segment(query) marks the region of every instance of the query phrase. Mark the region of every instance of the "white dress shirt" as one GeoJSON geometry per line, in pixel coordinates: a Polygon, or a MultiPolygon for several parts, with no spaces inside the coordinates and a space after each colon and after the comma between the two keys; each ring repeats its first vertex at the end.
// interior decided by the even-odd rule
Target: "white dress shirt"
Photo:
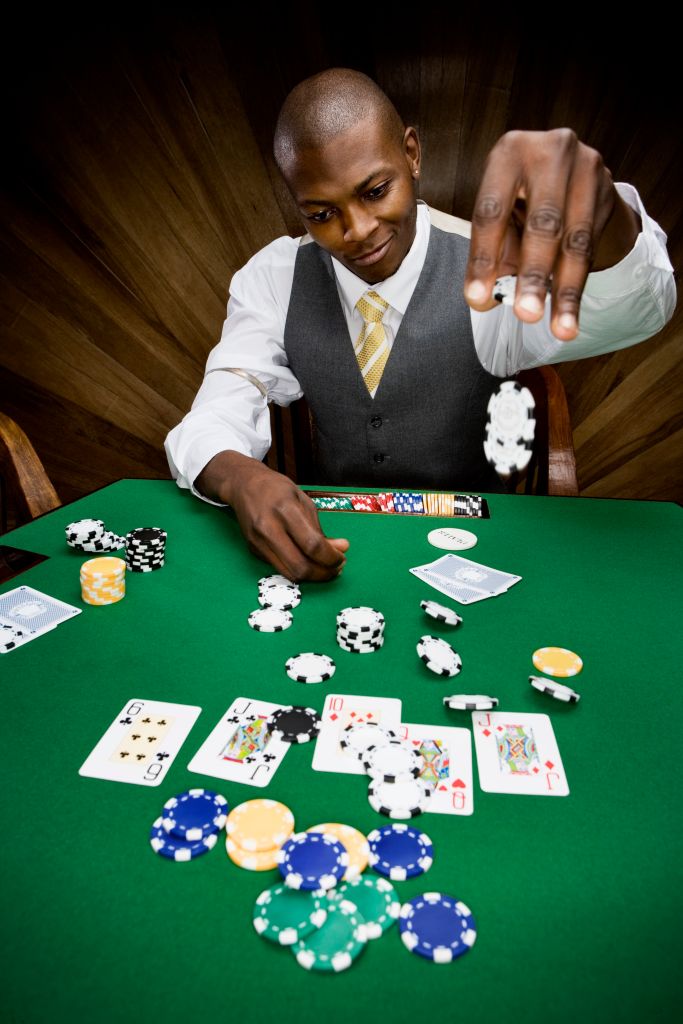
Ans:
{"type": "MultiPolygon", "coordinates": [[[[288,365],[284,344],[284,333],[298,247],[311,241],[283,236],[259,251],[232,279],[226,317],[220,341],[209,355],[204,379],[189,413],[168,435],[165,445],[171,471],[178,484],[203,497],[193,486],[198,474],[216,454],[229,449],[262,460],[271,445],[269,400],[284,407],[302,396],[302,389],[288,365]]],[[[664,232],[646,213],[636,189],[626,183],[615,183],[620,195],[640,215],[642,227],[631,252],[612,268],[589,274],[581,299],[578,336],[571,342],[558,341],[550,331],[550,296],[542,320],[532,324],[519,321],[510,306],[501,304],[483,313],[470,310],[475,348],[482,366],[497,377],[509,377],[526,368],[602,354],[631,346],[656,334],[672,315],[676,302],[676,290],[664,232]]],[[[470,237],[470,222],[442,214],[419,202],[415,240],[395,275],[372,287],[390,304],[383,321],[389,347],[393,342],[421,272],[427,251],[431,223],[470,237]]],[[[349,345],[357,340],[364,322],[354,305],[370,286],[332,257],[340,300],[349,330],[349,345]]]]}

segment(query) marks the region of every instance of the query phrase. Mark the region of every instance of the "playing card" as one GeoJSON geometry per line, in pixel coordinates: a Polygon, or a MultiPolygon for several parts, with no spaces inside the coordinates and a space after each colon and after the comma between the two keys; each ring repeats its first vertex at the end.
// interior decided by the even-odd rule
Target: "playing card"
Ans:
{"type": "Polygon", "coordinates": [[[35,634],[42,633],[81,613],[81,609],[58,600],[28,586],[21,586],[0,595],[0,623],[15,627],[24,633],[35,634]]]}
{"type": "Polygon", "coordinates": [[[339,741],[343,731],[348,725],[363,722],[377,722],[395,731],[400,724],[401,702],[398,698],[384,698],[343,694],[328,694],[321,717],[321,726],[316,743],[312,764],[314,770],[365,775],[362,765],[358,759],[341,748],[339,741]]]}
{"type": "Polygon", "coordinates": [[[260,787],[266,786],[275,773],[291,745],[271,735],[266,728],[269,716],[284,705],[243,697],[235,699],[187,766],[190,771],[222,779],[260,787]]]}
{"type": "Polygon", "coordinates": [[[430,563],[408,570],[413,574],[436,589],[463,604],[468,604],[503,593],[513,585],[521,580],[521,576],[500,571],[454,554],[447,554],[430,563]]]}
{"type": "Polygon", "coordinates": [[[570,793],[549,715],[540,714],[505,712],[473,712],[472,719],[481,790],[488,792],[553,796],[565,796],[570,793]]]}
{"type": "Polygon", "coordinates": [[[399,736],[409,742],[422,754],[425,766],[419,778],[434,790],[427,810],[431,813],[470,815],[474,812],[471,741],[469,729],[406,723],[402,723],[397,730],[399,736]]]}
{"type": "Polygon", "coordinates": [[[79,770],[79,775],[147,786],[158,786],[165,777],[174,759],[201,711],[201,707],[133,698],[128,701],[101,738],[79,770]]]}

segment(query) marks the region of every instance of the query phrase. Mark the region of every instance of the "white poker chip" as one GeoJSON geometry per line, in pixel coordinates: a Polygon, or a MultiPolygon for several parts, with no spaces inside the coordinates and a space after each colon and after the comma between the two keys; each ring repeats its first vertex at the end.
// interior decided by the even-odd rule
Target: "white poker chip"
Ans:
{"type": "Polygon", "coordinates": [[[528,465],[532,453],[536,422],[534,418],[535,401],[529,389],[512,380],[508,380],[501,383],[496,391],[490,397],[487,409],[487,421],[485,430],[484,451],[486,458],[499,474],[504,476],[523,469],[528,465]]]}
{"type": "Polygon", "coordinates": [[[285,610],[290,610],[298,606],[301,600],[300,592],[294,590],[287,586],[278,585],[264,588],[259,591],[258,600],[260,605],[264,607],[273,607],[285,610]]]}
{"type": "Polygon", "coordinates": [[[291,626],[293,619],[290,612],[278,608],[270,607],[264,607],[254,610],[248,617],[248,622],[251,628],[257,631],[270,632],[274,632],[283,631],[291,626]]]}
{"type": "Polygon", "coordinates": [[[398,739],[396,733],[376,722],[351,723],[344,729],[340,738],[340,747],[348,754],[362,760],[367,749],[372,746],[378,747],[398,739]]]}
{"type": "Polygon", "coordinates": [[[504,439],[492,437],[487,433],[484,442],[484,452],[487,459],[499,475],[505,475],[525,469],[531,459],[533,448],[533,442],[511,442],[504,439]]]}
{"type": "Polygon", "coordinates": [[[428,538],[429,543],[438,548],[448,550],[463,550],[471,548],[477,544],[478,540],[477,536],[470,531],[458,528],[443,527],[432,530],[428,533],[428,538]]]}
{"type": "Polygon", "coordinates": [[[408,743],[399,737],[381,745],[368,747],[362,759],[364,769],[370,777],[388,782],[403,782],[419,776],[424,767],[424,758],[408,743]]]}
{"type": "Polygon", "coordinates": [[[430,617],[447,625],[456,626],[462,623],[462,619],[455,611],[432,600],[422,600],[419,605],[430,617]]]}
{"type": "Polygon", "coordinates": [[[376,779],[371,779],[368,791],[368,799],[371,806],[375,811],[393,819],[409,819],[425,812],[428,808],[431,797],[432,790],[419,779],[414,779],[398,782],[389,782],[376,779]]]}
{"type": "Polygon", "coordinates": [[[261,589],[273,586],[283,586],[300,592],[299,587],[297,583],[279,574],[275,574],[266,577],[262,577],[258,582],[259,589],[261,589]]]}
{"type": "Polygon", "coordinates": [[[384,615],[378,610],[365,606],[356,606],[343,609],[338,613],[336,621],[338,626],[343,627],[348,633],[372,633],[383,629],[385,625],[384,615]]]}
{"type": "Polygon", "coordinates": [[[336,668],[334,660],[327,655],[310,652],[305,652],[289,658],[285,664],[287,675],[294,681],[311,684],[318,683],[328,680],[334,675],[336,668]]]}
{"type": "Polygon", "coordinates": [[[547,678],[530,675],[528,680],[534,688],[540,692],[548,694],[558,700],[569,703],[577,703],[580,699],[580,695],[570,687],[547,678]]]}
{"type": "Polygon", "coordinates": [[[430,670],[436,674],[448,677],[452,677],[460,672],[462,665],[462,661],[459,654],[443,639],[427,635],[421,637],[416,647],[417,652],[420,658],[430,670]]]}
{"type": "Polygon", "coordinates": [[[503,275],[495,281],[492,293],[494,300],[506,305],[513,306],[516,291],[517,277],[514,275],[503,275]]]}
{"type": "Polygon", "coordinates": [[[498,706],[499,702],[498,698],[486,695],[474,694],[458,694],[443,697],[443,705],[453,710],[476,711],[490,710],[498,706]]]}

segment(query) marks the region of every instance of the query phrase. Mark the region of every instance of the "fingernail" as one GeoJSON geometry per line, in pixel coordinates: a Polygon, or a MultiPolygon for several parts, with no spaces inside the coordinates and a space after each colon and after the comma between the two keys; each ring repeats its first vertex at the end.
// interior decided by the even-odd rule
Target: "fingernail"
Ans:
{"type": "Polygon", "coordinates": [[[576,330],[576,321],[574,315],[569,313],[560,314],[558,321],[558,326],[566,330],[576,330]]]}
{"type": "Polygon", "coordinates": [[[475,302],[483,302],[488,298],[489,291],[483,282],[475,280],[468,285],[466,290],[467,298],[475,302]]]}
{"type": "Polygon", "coordinates": [[[543,312],[543,307],[536,295],[529,293],[528,294],[522,295],[518,302],[519,307],[533,314],[539,314],[543,312]]]}

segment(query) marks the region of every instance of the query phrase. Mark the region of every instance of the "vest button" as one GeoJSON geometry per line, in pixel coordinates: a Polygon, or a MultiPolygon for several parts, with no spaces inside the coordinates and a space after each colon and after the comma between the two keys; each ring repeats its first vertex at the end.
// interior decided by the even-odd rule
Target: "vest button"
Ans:
{"type": "Polygon", "coordinates": [[[382,453],[375,453],[374,458],[375,463],[381,463],[385,460],[385,455],[382,453]]]}
{"type": "Polygon", "coordinates": [[[370,420],[371,427],[377,428],[381,427],[382,423],[382,417],[378,415],[373,415],[370,420]]]}

